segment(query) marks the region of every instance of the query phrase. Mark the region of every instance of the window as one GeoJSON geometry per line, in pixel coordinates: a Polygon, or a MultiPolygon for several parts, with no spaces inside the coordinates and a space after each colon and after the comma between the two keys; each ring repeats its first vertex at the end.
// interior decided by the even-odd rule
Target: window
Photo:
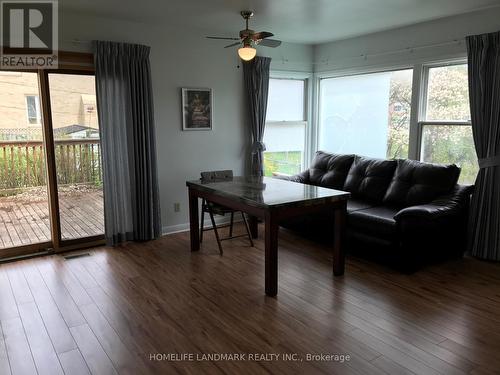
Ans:
{"type": "Polygon", "coordinates": [[[320,79],[319,106],[319,149],[336,153],[354,153],[374,157],[385,158],[408,157],[408,149],[412,91],[412,83],[413,69],[320,79]]]}
{"type": "Polygon", "coordinates": [[[424,92],[427,99],[424,102],[423,117],[419,123],[420,135],[420,161],[446,164],[454,163],[461,167],[460,183],[474,183],[478,170],[478,163],[472,136],[468,90],[467,64],[445,66],[429,67],[425,70],[427,83],[424,92]]]}
{"type": "Polygon", "coordinates": [[[271,78],[269,84],[269,88],[267,112],[264,140],[266,147],[264,154],[264,175],[269,176],[280,173],[283,174],[296,174],[302,170],[305,145],[306,117],[306,79],[285,79],[271,78]]]}
{"type": "Polygon", "coordinates": [[[456,65],[428,68],[427,98],[426,113],[426,120],[431,121],[470,121],[470,113],[468,87],[468,81],[467,64],[456,65]]]}
{"type": "Polygon", "coordinates": [[[41,124],[41,117],[40,110],[39,97],[36,95],[30,95],[26,96],[26,101],[27,113],[28,123],[31,125],[37,125],[41,124]]]}

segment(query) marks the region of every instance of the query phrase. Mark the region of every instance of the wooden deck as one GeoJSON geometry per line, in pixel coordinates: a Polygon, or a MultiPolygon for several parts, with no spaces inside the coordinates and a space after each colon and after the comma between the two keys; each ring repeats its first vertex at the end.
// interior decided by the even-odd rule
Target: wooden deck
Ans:
{"type": "MultiPolygon", "coordinates": [[[[47,199],[43,199],[46,195],[42,194],[22,197],[0,197],[0,249],[20,246],[50,241],[50,232],[49,211],[47,199]]],[[[59,200],[61,215],[62,239],[72,239],[99,235],[104,233],[103,194],[101,190],[94,189],[90,191],[73,191],[60,193],[59,200]]]]}

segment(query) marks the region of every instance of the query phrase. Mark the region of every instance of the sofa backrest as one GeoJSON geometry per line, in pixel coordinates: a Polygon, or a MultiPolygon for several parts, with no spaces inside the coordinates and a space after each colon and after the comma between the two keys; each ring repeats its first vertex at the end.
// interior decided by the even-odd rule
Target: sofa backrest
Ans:
{"type": "Polygon", "coordinates": [[[455,165],[442,165],[427,163],[406,159],[389,160],[370,158],[349,154],[334,154],[318,151],[309,169],[294,177],[299,182],[342,190],[350,192],[353,198],[363,199],[371,202],[399,207],[407,207],[427,203],[452,191],[456,186],[460,173],[460,168],[455,165]]]}
{"type": "Polygon", "coordinates": [[[440,165],[427,163],[406,159],[397,159],[397,166],[390,184],[383,200],[385,204],[403,207],[428,203],[439,196],[450,192],[456,186],[460,173],[460,168],[455,165],[440,165]]]}
{"type": "Polygon", "coordinates": [[[375,203],[382,203],[388,187],[392,180],[397,164],[397,160],[387,160],[371,158],[356,155],[352,164],[349,170],[347,178],[344,185],[344,190],[351,192],[353,198],[358,199],[363,199],[375,203]]]}
{"type": "Polygon", "coordinates": [[[308,171],[308,180],[306,183],[340,190],[344,188],[345,181],[352,163],[354,159],[354,155],[348,155],[332,154],[318,151],[308,171]]]}

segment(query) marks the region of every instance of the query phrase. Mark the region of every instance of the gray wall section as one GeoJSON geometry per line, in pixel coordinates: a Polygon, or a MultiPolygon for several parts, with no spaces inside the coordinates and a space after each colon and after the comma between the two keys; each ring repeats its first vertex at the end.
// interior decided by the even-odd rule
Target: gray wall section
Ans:
{"type": "MultiPolygon", "coordinates": [[[[238,62],[236,49],[223,49],[224,42],[206,40],[207,31],[187,30],[171,30],[167,27],[154,26],[72,13],[63,13],[60,17],[60,50],[90,51],[90,43],[72,43],[75,39],[86,41],[96,39],[145,44],[151,46],[151,57],[157,142],[158,167],[163,227],[164,232],[187,229],[188,211],[186,180],[198,178],[200,170],[233,169],[236,175],[244,173],[247,146],[246,110],[244,106],[243,73],[241,68],[237,68],[238,62]],[[200,131],[182,132],[181,127],[181,98],[180,91],[182,87],[209,87],[213,89],[213,131],[200,131]],[[180,202],[180,212],[174,212],[175,202],[180,202]]],[[[311,71],[312,47],[285,43],[277,51],[266,48],[259,48],[259,54],[271,56],[274,60],[273,69],[311,71]]]]}
{"type": "Polygon", "coordinates": [[[270,57],[272,58],[271,66],[271,70],[284,71],[309,72],[313,72],[314,47],[312,45],[308,45],[291,43],[283,43],[279,48],[271,48],[259,47],[258,55],[270,57]]]}

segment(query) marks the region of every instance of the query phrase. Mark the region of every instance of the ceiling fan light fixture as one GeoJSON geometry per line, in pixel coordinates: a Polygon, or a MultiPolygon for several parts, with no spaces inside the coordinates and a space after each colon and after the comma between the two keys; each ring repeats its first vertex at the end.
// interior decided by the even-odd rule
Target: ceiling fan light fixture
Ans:
{"type": "Polygon", "coordinates": [[[244,46],[238,49],[238,54],[241,59],[245,61],[249,61],[256,57],[256,49],[250,46],[244,46]]]}
{"type": "Polygon", "coordinates": [[[280,46],[282,42],[278,40],[270,39],[274,34],[267,31],[263,31],[257,32],[249,28],[249,19],[253,16],[253,12],[248,10],[243,10],[241,15],[245,21],[245,29],[239,32],[239,38],[220,36],[207,36],[208,39],[225,40],[229,40],[234,41],[230,44],[225,46],[224,48],[230,48],[240,46],[238,53],[239,57],[244,61],[250,61],[255,58],[257,52],[255,46],[260,45],[266,47],[276,48],[280,46]]]}

